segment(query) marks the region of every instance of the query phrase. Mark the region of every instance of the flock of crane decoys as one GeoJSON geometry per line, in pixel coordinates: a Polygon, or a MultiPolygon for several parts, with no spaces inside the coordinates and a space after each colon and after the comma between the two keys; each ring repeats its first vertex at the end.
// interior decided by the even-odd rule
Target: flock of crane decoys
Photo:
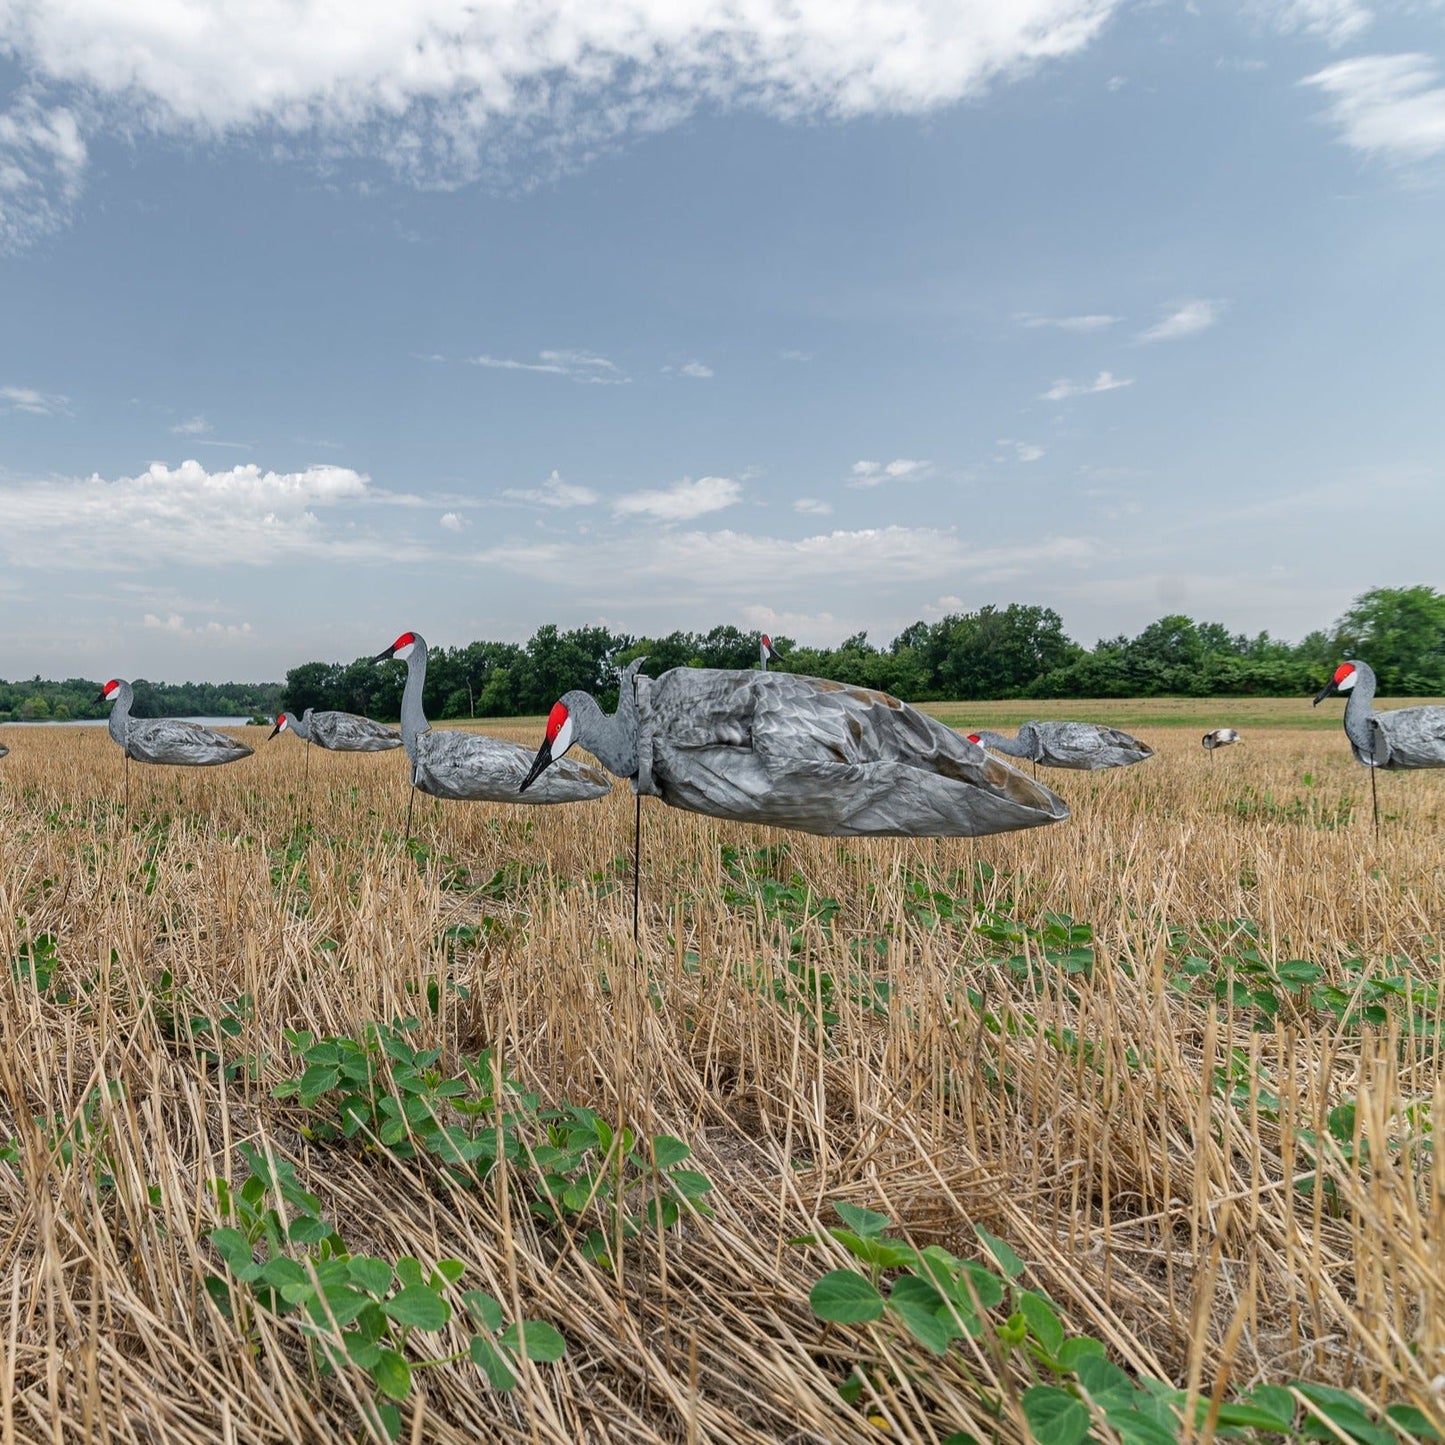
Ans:
{"type": "MultiPolygon", "coordinates": [[[[533,756],[522,745],[462,730],[431,730],[422,706],[428,647],[420,634],[406,631],[372,660],[407,662],[399,731],[355,714],[331,711],[282,712],[270,736],[288,731],[331,751],[406,749],[413,791],[444,799],[531,804],[579,803],[610,792],[609,773],[677,809],[830,836],[975,836],[1054,823],[1070,816],[1066,803],[1036,779],[1038,766],[1088,771],[1132,765],[1153,755],[1153,748],[1118,729],[1084,722],[1038,721],[1023,723],[1014,739],[984,730],[964,735],[888,694],[819,678],[767,670],[779,655],[764,634],[758,670],[673,668],[652,679],[635,660],[621,674],[617,710],[609,717],[587,691],[568,691],[551,709],[542,743],[533,756]],[[606,771],[564,756],[578,745],[591,752],[606,771]],[[1005,758],[1032,761],[1035,778],[1016,770],[1005,758]]],[[[1445,707],[1427,706],[1374,713],[1375,673],[1357,659],[1343,663],[1313,701],[1346,694],[1344,729],[1357,761],[1373,770],[1445,767],[1445,707]]],[[[132,689],[126,680],[110,680],[96,701],[110,701],[109,732],[129,763],[216,766],[248,756],[254,749],[232,737],[191,721],[131,717],[132,689]]],[[[1223,726],[1202,736],[1208,752],[1240,741],[1239,731],[1223,726]]]]}

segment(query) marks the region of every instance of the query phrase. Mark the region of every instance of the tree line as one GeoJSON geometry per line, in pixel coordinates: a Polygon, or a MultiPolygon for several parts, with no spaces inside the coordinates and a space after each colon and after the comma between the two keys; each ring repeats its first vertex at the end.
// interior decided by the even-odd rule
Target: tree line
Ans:
{"type": "MultiPolygon", "coordinates": [[[[1428,586],[1372,589],[1360,595],[1332,628],[1312,632],[1298,643],[1232,633],[1225,626],[1172,613],[1132,637],[1121,635],[1085,648],[1067,637],[1057,611],[1016,603],[915,622],[881,649],[860,632],[831,649],[804,648],[785,636],[772,638],[784,658],[772,667],[887,691],[908,701],[1159,696],[1303,696],[1318,689],[1342,657],[1359,656],[1376,668],[1383,694],[1445,695],[1445,595],[1428,586]]],[[[431,719],[531,715],[543,712],[567,690],[583,688],[613,706],[618,672],[642,654],[652,675],[672,667],[747,668],[757,665],[760,635],[730,626],[642,638],[595,625],[566,630],[547,623],[524,644],[485,641],[431,650],[423,705],[431,719]]],[[[135,684],[138,716],[272,714],[279,709],[338,709],[390,720],[398,717],[406,667],[359,658],[349,663],[306,662],[288,671],[284,684],[135,684]]],[[[106,709],[90,706],[100,684],[82,680],[48,683],[0,683],[0,720],[36,716],[100,717],[106,709]]]]}
{"type": "MultiPolygon", "coordinates": [[[[152,717],[173,716],[258,717],[272,715],[281,707],[282,682],[251,683],[155,683],[136,678],[133,683],[135,715],[152,717]]],[[[109,704],[95,702],[103,682],[77,677],[54,682],[37,677],[13,682],[0,681],[0,721],[63,721],[104,717],[109,711],[109,704]]]]}

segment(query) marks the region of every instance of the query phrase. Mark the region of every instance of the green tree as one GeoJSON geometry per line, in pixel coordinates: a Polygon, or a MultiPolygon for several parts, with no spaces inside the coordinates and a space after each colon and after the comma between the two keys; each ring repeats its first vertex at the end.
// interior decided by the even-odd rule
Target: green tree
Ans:
{"type": "Polygon", "coordinates": [[[1404,588],[1374,588],[1360,595],[1337,624],[1335,639],[1338,657],[1356,657],[1368,663],[1378,675],[1382,692],[1400,695],[1427,695],[1445,692],[1445,595],[1428,586],[1420,585],[1404,588]]]}

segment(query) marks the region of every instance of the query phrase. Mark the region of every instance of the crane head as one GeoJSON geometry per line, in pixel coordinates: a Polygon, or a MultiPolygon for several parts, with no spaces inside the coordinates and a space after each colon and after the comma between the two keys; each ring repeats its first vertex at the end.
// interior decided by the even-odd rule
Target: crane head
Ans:
{"type": "Polygon", "coordinates": [[[1335,671],[1331,679],[1314,698],[1314,705],[1317,705],[1328,697],[1349,692],[1355,685],[1358,674],[1355,664],[1351,662],[1343,662],[1335,671]]]}
{"type": "Polygon", "coordinates": [[[105,683],[94,702],[113,702],[118,695],[121,684],[119,680],[113,679],[105,683]]]}
{"type": "Polygon", "coordinates": [[[285,731],[290,725],[291,719],[289,714],[283,712],[277,716],[274,727],[271,733],[268,737],[268,741],[279,733],[285,731]]]}
{"type": "Polygon", "coordinates": [[[411,654],[417,640],[416,634],[412,632],[407,632],[399,636],[391,646],[382,650],[372,659],[372,663],[379,663],[386,660],[406,660],[411,654]]]}
{"type": "Polygon", "coordinates": [[[558,701],[553,707],[549,715],[544,739],[525,778],[518,788],[519,793],[524,792],[550,764],[563,756],[573,744],[574,732],[572,715],[564,702],[558,701]]]}

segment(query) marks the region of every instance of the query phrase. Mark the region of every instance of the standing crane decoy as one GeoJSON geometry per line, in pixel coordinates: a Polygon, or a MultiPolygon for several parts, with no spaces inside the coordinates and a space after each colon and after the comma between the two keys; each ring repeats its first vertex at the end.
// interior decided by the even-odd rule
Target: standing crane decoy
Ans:
{"type": "Polygon", "coordinates": [[[1332,677],[1313,699],[1314,706],[1334,695],[1347,695],[1343,727],[1357,762],[1371,769],[1372,805],[1376,833],[1379,821],[1375,769],[1399,770],[1445,767],[1445,706],[1420,706],[1377,713],[1372,710],[1378,679],[1370,666],[1361,660],[1341,662],[1332,677]]]}
{"type": "Polygon", "coordinates": [[[775,648],[769,635],[765,633],[760,637],[760,671],[767,672],[769,660],[782,661],[781,655],[775,648]]]}
{"type": "Polygon", "coordinates": [[[1227,727],[1220,727],[1205,733],[1202,738],[1202,747],[1212,755],[1215,750],[1241,741],[1241,734],[1235,729],[1227,727]]]}
{"type": "Polygon", "coordinates": [[[1058,796],[985,752],[936,720],[887,694],[797,674],[678,667],[654,679],[636,674],[640,658],[623,673],[617,713],[607,717],[590,693],[570,691],[551,709],[544,740],[521,786],[529,790],[576,743],[588,748],[611,773],[631,780],[636,794],[655,796],[674,807],[728,820],[769,825],[828,836],[975,836],[1053,823],[1068,817],[1068,808],[1058,796]]]}
{"type": "Polygon", "coordinates": [[[179,719],[156,719],[134,718],[130,715],[133,698],[131,683],[113,678],[104,684],[94,703],[112,702],[107,726],[110,736],[123,750],[125,759],[126,801],[128,807],[129,761],[133,758],[140,763],[185,766],[214,766],[229,763],[252,754],[253,749],[237,739],[197,723],[179,719]]]}
{"type": "Polygon", "coordinates": [[[528,750],[519,744],[462,730],[433,731],[423,712],[423,696],[428,648],[420,633],[406,632],[372,659],[374,664],[391,659],[407,661],[407,675],[401,707],[401,738],[411,762],[412,796],[408,806],[407,837],[416,790],[441,799],[546,804],[581,802],[610,793],[612,783],[598,768],[571,762],[534,796],[520,799],[530,760],[528,750]]]}
{"type": "Polygon", "coordinates": [[[1123,731],[1103,725],[1066,721],[1030,721],[1021,725],[1013,739],[991,731],[968,733],[969,740],[998,753],[1033,761],[1037,765],[1063,769],[1092,771],[1133,765],[1155,755],[1153,748],[1123,731]]]}

